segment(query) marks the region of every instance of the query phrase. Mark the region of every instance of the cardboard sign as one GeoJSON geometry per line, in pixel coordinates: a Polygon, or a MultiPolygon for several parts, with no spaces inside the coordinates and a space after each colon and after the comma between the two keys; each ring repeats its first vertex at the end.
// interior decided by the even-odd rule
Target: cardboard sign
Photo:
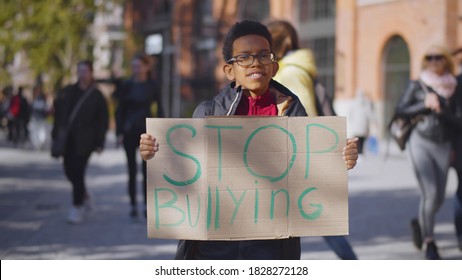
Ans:
{"type": "Polygon", "coordinates": [[[147,133],[155,136],[160,146],[154,158],[148,161],[148,238],[192,239],[197,240],[237,240],[286,238],[290,236],[348,235],[348,201],[347,170],[341,152],[346,143],[346,121],[344,117],[213,117],[202,119],[147,119],[147,133]]]}

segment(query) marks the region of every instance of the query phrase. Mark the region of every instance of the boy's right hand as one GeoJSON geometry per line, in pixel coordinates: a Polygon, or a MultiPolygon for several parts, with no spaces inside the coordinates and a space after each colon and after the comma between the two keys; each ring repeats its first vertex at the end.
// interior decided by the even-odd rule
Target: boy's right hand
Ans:
{"type": "Polygon", "coordinates": [[[159,148],[159,144],[157,143],[156,138],[146,133],[145,133],[140,136],[140,146],[139,146],[141,158],[146,161],[154,157],[155,153],[157,152],[159,148]]]}

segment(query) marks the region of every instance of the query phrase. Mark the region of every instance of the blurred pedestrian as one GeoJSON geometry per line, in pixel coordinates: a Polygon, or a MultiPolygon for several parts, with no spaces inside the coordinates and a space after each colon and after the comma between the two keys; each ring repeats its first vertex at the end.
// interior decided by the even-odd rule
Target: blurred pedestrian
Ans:
{"type": "Polygon", "coordinates": [[[11,87],[7,86],[2,89],[0,97],[0,128],[5,131],[9,134],[8,125],[9,124],[8,117],[11,95],[11,87]]]}
{"type": "Polygon", "coordinates": [[[43,89],[42,85],[39,84],[34,86],[33,91],[33,98],[31,104],[31,120],[29,124],[29,134],[33,149],[40,150],[44,149],[47,138],[48,133],[47,122],[46,118],[48,117],[50,111],[50,107],[43,89]]]}
{"type": "MultiPolygon", "coordinates": [[[[462,252],[462,126],[459,125],[454,131],[453,140],[453,148],[454,152],[453,155],[452,164],[456,171],[458,179],[458,183],[456,193],[454,204],[454,221],[458,243],[458,247],[462,252]]],[[[456,121],[461,125],[462,121],[462,53],[462,48],[458,48],[453,54],[454,56],[459,57],[457,65],[459,69],[459,73],[457,77],[457,86],[455,92],[454,113],[455,113],[456,121]]]]}
{"type": "Polygon", "coordinates": [[[449,53],[445,47],[436,45],[431,47],[426,51],[421,64],[421,72],[418,80],[411,81],[408,87],[400,99],[396,111],[398,115],[410,118],[420,116],[421,120],[416,125],[411,134],[408,144],[410,156],[420,189],[420,202],[418,210],[418,219],[411,220],[411,225],[414,245],[420,249],[425,246],[425,258],[430,259],[441,259],[434,237],[435,217],[444,200],[451,153],[451,133],[453,129],[450,121],[453,117],[450,105],[454,102],[456,82],[454,75],[454,66],[449,53]]]}
{"type": "Polygon", "coordinates": [[[8,116],[10,133],[9,140],[16,146],[20,144],[24,144],[28,138],[28,132],[27,128],[30,117],[30,106],[28,101],[24,96],[24,89],[21,85],[18,89],[16,94],[11,97],[8,116]]]}
{"type": "Polygon", "coordinates": [[[349,133],[349,137],[358,137],[358,152],[360,155],[363,154],[365,143],[369,136],[371,123],[374,120],[373,105],[370,99],[368,98],[363,90],[360,89],[356,91],[356,95],[348,114],[348,126],[350,129],[349,133]]]}
{"type": "Polygon", "coordinates": [[[295,29],[289,22],[280,20],[268,22],[267,26],[272,35],[275,55],[279,65],[279,69],[274,78],[274,79],[282,84],[294,93],[300,100],[308,115],[309,116],[318,116],[315,103],[314,80],[317,76],[317,69],[314,56],[311,50],[306,48],[300,48],[298,35],[295,29]]]}
{"type": "MultiPolygon", "coordinates": [[[[281,20],[275,20],[268,23],[267,26],[272,36],[274,49],[279,66],[279,69],[274,78],[275,80],[279,82],[297,95],[309,116],[314,116],[323,115],[316,111],[314,85],[314,80],[317,75],[317,69],[314,57],[310,49],[300,48],[298,36],[296,29],[289,22],[281,20]]],[[[357,257],[345,236],[325,236],[324,240],[340,259],[344,259],[355,260],[357,257]]]]}
{"type": "Polygon", "coordinates": [[[102,152],[105,142],[105,137],[108,126],[108,110],[107,103],[101,91],[96,88],[93,77],[93,66],[91,61],[84,60],[79,62],[77,66],[77,73],[78,79],[77,83],[67,86],[59,91],[54,102],[54,123],[52,131],[52,138],[57,139],[60,128],[65,128],[67,132],[65,150],[63,156],[63,164],[65,173],[72,186],[72,204],[67,219],[71,223],[80,223],[83,219],[85,214],[92,210],[93,206],[92,198],[87,190],[85,179],[85,174],[90,156],[95,151],[99,153],[102,152]]]}
{"type": "MultiPolygon", "coordinates": [[[[138,219],[137,190],[137,174],[138,172],[137,151],[139,144],[139,136],[146,131],[146,126],[145,119],[153,117],[152,110],[153,103],[157,102],[157,117],[164,117],[163,113],[160,92],[156,82],[152,77],[151,72],[152,65],[148,56],[142,53],[134,56],[131,62],[132,77],[124,81],[116,89],[113,96],[118,100],[118,105],[116,111],[116,129],[117,141],[119,145],[123,145],[126,155],[128,171],[128,193],[130,201],[130,209],[129,216],[133,219],[138,219]]],[[[147,209],[146,198],[146,187],[147,183],[146,162],[142,160],[142,173],[143,175],[142,188],[144,200],[143,209],[145,218],[147,209]]]]}

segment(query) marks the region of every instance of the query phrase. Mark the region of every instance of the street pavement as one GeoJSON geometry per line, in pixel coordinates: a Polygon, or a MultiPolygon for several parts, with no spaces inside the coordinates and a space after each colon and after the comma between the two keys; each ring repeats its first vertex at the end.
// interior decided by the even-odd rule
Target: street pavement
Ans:
{"type": "MultiPolygon", "coordinates": [[[[61,161],[51,158],[48,151],[35,151],[27,146],[15,147],[6,142],[4,133],[0,133],[0,260],[44,259],[53,260],[69,259],[150,260],[168,260],[173,258],[176,247],[176,240],[147,239],[146,222],[144,218],[134,222],[129,219],[129,203],[126,187],[127,178],[124,151],[116,148],[112,131],[109,135],[104,153],[92,155],[86,177],[88,187],[96,202],[96,211],[79,225],[68,224],[65,219],[71,202],[71,188],[63,173],[61,161]]],[[[350,234],[348,238],[359,258],[365,260],[423,260],[423,253],[414,248],[411,241],[409,221],[416,216],[419,198],[417,183],[406,153],[401,153],[391,142],[388,154],[386,150],[387,141],[379,144],[379,153],[373,154],[366,145],[366,152],[354,170],[349,171],[349,202],[350,234]]],[[[462,260],[462,252],[457,248],[452,210],[456,181],[455,171],[451,169],[447,189],[447,198],[437,217],[435,233],[440,252],[444,259],[462,260]]],[[[338,260],[337,256],[331,251],[321,237],[303,237],[302,242],[302,259],[313,260],[338,260]]],[[[140,193],[139,201],[143,201],[140,193]]]]}

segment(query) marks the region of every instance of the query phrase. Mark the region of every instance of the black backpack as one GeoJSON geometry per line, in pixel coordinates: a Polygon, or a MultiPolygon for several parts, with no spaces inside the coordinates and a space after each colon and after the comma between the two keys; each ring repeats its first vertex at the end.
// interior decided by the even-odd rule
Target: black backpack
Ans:
{"type": "Polygon", "coordinates": [[[313,81],[313,87],[315,94],[316,109],[318,114],[318,116],[337,116],[337,115],[333,107],[333,102],[326,89],[317,79],[312,79],[313,81]]]}

